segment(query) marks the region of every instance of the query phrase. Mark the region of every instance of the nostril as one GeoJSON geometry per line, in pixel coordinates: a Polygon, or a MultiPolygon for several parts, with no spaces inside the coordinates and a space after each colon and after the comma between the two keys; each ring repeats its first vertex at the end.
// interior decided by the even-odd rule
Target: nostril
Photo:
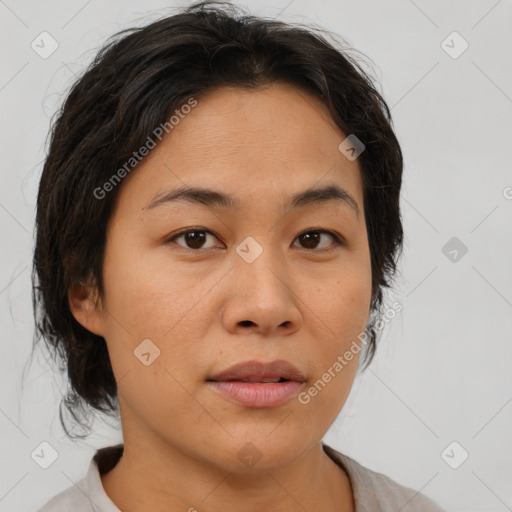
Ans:
{"type": "Polygon", "coordinates": [[[248,321],[241,321],[240,324],[245,327],[250,327],[253,323],[254,322],[250,321],[246,320],[248,321]]]}

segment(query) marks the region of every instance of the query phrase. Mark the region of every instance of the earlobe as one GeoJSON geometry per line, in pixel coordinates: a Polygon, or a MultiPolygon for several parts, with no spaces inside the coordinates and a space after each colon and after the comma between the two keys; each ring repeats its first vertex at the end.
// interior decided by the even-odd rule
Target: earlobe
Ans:
{"type": "Polygon", "coordinates": [[[71,312],[76,320],[85,328],[95,334],[100,336],[104,335],[103,317],[101,309],[101,301],[98,301],[97,289],[91,285],[71,285],[68,291],[68,301],[71,312]]]}

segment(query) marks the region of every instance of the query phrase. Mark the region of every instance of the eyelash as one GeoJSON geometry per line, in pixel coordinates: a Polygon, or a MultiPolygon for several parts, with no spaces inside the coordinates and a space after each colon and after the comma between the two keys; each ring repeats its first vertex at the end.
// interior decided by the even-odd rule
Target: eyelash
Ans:
{"type": "MultiPolygon", "coordinates": [[[[329,230],[319,229],[313,228],[302,232],[298,235],[294,241],[304,234],[313,233],[327,234],[331,236],[335,243],[334,247],[319,249],[309,249],[305,248],[305,250],[315,252],[329,252],[333,250],[338,246],[344,245],[344,242],[341,236],[337,235],[336,233],[329,230]]],[[[178,232],[167,238],[166,243],[174,242],[178,238],[191,232],[198,232],[207,233],[212,235],[216,238],[218,238],[214,233],[209,230],[200,228],[188,228],[178,232]]],[[[202,249],[193,249],[188,247],[180,246],[182,249],[189,250],[196,252],[205,251],[212,248],[202,249]]]]}

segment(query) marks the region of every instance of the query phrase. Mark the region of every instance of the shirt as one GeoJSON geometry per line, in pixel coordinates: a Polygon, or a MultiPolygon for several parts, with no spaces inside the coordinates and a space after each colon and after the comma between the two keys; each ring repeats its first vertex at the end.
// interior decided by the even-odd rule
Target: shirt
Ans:
{"type": "MultiPolygon", "coordinates": [[[[350,480],[354,494],[355,512],[446,512],[432,500],[426,496],[412,489],[401,485],[385,475],[365,467],[352,458],[335,450],[327,445],[322,444],[324,450],[329,457],[346,472],[350,480]]],[[[100,475],[108,472],[116,465],[122,455],[124,446],[122,444],[99,449],[91,459],[86,476],[76,484],[56,495],[37,512],[121,512],[108,496],[103,488],[100,475]]]]}

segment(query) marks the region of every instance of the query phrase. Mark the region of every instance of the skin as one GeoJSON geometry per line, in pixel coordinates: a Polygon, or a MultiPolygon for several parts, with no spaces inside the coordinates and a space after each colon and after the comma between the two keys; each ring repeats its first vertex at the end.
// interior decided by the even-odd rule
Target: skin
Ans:
{"type": "Polygon", "coordinates": [[[220,88],[198,99],[198,103],[123,182],[108,228],[103,270],[105,293],[95,308],[95,287],[70,289],[70,307],[76,319],[89,330],[105,338],[117,383],[124,441],[124,455],[114,469],[101,477],[106,493],[123,512],[184,510],[213,511],[285,511],[354,511],[353,493],[347,474],[324,453],[320,442],[346,401],[357,371],[358,354],[305,406],[295,398],[276,408],[252,409],[236,404],[211,389],[204,380],[240,361],[286,359],[306,376],[308,389],[348,348],[367,325],[371,298],[371,267],[363,204],[363,190],[359,163],[343,157],[337,146],[345,138],[320,100],[288,84],[275,84],[254,90],[220,88]],[[152,199],[185,184],[208,187],[233,195],[242,203],[238,212],[181,201],[147,209],[152,199]],[[341,202],[313,204],[294,210],[283,210],[281,203],[300,190],[335,183],[353,196],[359,207],[359,216],[341,202]],[[147,337],[160,349],[160,356],[147,367],[132,352],[147,337]],[[261,255],[250,264],[234,250],[249,235],[264,249],[261,255]],[[185,227],[209,230],[202,246],[184,237],[169,243],[168,238],[185,227]],[[299,235],[311,228],[333,231],[345,239],[341,246],[327,232],[309,246],[299,235]],[[247,442],[255,445],[262,457],[250,468],[236,455],[247,442]]]}

